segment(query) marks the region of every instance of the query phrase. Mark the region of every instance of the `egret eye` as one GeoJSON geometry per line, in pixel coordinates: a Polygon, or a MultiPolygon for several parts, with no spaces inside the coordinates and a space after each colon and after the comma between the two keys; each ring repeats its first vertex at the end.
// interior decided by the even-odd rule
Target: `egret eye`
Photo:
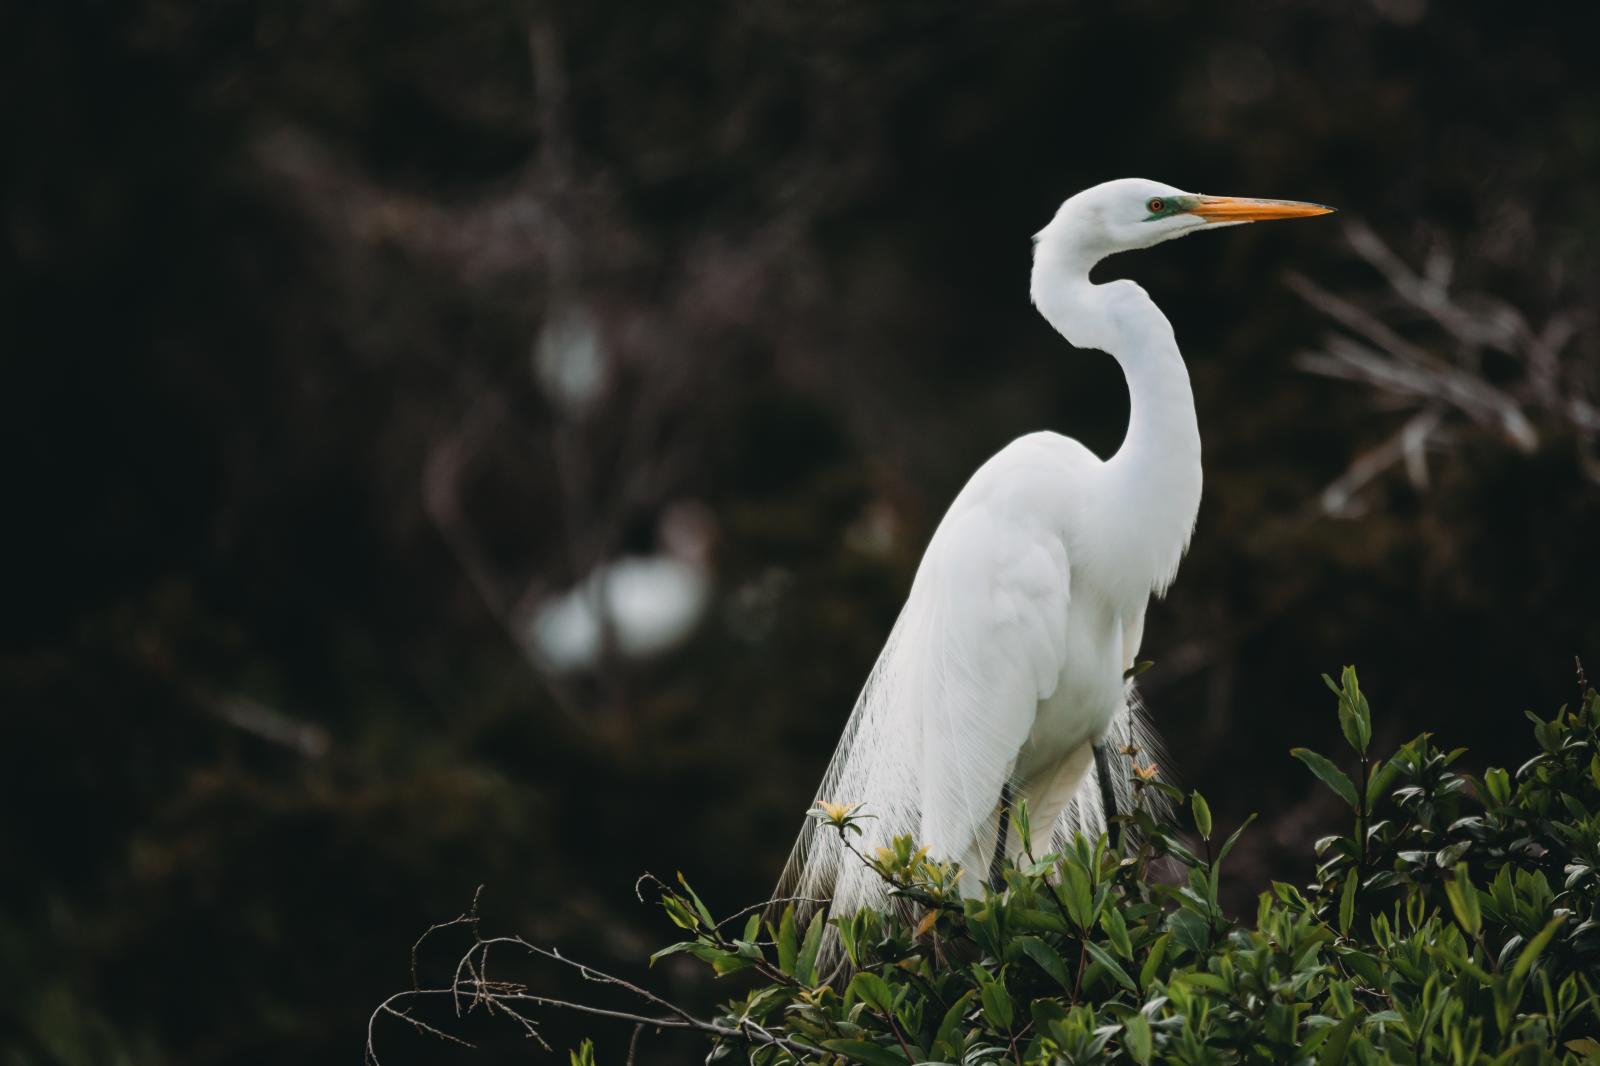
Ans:
{"type": "Polygon", "coordinates": [[[1165,208],[1165,202],[1160,198],[1151,198],[1146,205],[1151,214],[1160,214],[1165,208]]]}

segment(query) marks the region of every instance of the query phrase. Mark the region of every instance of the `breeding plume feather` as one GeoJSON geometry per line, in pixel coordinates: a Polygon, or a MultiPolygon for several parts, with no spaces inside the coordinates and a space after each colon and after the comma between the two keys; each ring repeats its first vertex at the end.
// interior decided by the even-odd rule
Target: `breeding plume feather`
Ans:
{"type": "MultiPolygon", "coordinates": [[[[1131,411],[1125,441],[1104,461],[1073,439],[1045,431],[1021,437],[984,463],[955,498],[925,551],[906,602],[856,704],[817,794],[818,801],[861,805],[871,816],[856,847],[866,854],[904,833],[927,846],[933,858],[962,865],[964,893],[976,894],[999,846],[1008,805],[1025,798],[1033,825],[1061,835],[1102,830],[1108,804],[1126,805],[1129,785],[1117,749],[1131,742],[1149,760],[1159,747],[1127,677],[1139,650],[1148,600],[1166,590],[1190,541],[1202,492],[1200,439],[1190,381],[1170,324],[1143,289],[1129,280],[1090,283],[1089,269],[1105,257],[1217,226],[1327,213],[1329,208],[1297,202],[1197,195],[1141,178],[1101,184],[1068,199],[1036,238],[1030,292],[1036,308],[1073,346],[1103,350],[1117,359],[1127,379],[1131,411]],[[1110,755],[1109,794],[1093,783],[1096,747],[1110,755]]],[[[829,898],[835,915],[884,904],[886,887],[879,876],[843,850],[835,830],[808,818],[779,886],[777,897],[829,898]]],[[[1003,835],[1009,858],[1021,848],[1017,833],[1003,835]]]]}

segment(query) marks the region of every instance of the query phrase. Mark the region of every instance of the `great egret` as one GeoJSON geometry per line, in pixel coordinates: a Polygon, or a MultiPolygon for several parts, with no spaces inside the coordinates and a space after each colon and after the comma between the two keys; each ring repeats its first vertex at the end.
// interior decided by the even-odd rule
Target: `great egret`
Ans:
{"type": "MultiPolygon", "coordinates": [[[[1104,758],[1107,735],[1150,745],[1127,675],[1138,653],[1149,597],[1165,593],[1187,548],[1202,495],[1201,444],[1189,378],[1169,321],[1139,285],[1127,279],[1093,284],[1089,269],[1106,257],[1219,226],[1325,214],[1333,209],[1301,202],[1199,195],[1140,178],[1101,184],[1069,198],[1035,239],[1030,295],[1036,308],[1071,344],[1113,354],[1125,374],[1132,407],[1126,437],[1116,454],[1104,462],[1075,440],[1048,431],[1023,435],[985,463],[958,494],[925,550],[909,596],[853,710],[818,792],[818,801],[865,805],[863,852],[909,832],[937,859],[961,863],[964,890],[974,895],[1003,841],[1008,856],[1019,852],[1018,834],[1002,835],[1011,802],[1026,798],[1034,826],[1096,831],[1105,823],[1101,789],[1086,785],[1087,770],[1100,754],[1102,787],[1116,787],[1104,758]]],[[[886,888],[878,876],[843,851],[836,832],[808,818],[777,895],[830,899],[835,916],[883,902],[886,888]]]]}

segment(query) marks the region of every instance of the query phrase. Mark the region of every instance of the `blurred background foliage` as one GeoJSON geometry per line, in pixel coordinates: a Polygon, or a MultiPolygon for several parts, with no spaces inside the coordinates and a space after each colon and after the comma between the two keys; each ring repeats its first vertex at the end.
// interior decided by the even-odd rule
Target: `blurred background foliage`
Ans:
{"type": "MultiPolygon", "coordinates": [[[[1330,224],[1246,228],[1107,263],[1100,275],[1137,277],[1173,319],[1194,375],[1209,481],[1193,549],[1172,595],[1148,620],[1146,694],[1177,756],[1167,771],[1205,790],[1222,826],[1264,812],[1235,854],[1235,884],[1310,875],[1296,852],[1337,817],[1283,751],[1332,743],[1318,673],[1352,660],[1385,706],[1386,744],[1427,728],[1514,766],[1522,711],[1568,700],[1573,654],[1600,656],[1597,265],[1600,110],[1587,9],[1399,0],[1201,3],[525,3],[501,0],[7,4],[0,256],[10,559],[0,674],[7,720],[0,750],[0,1060],[11,1063],[352,1062],[372,1006],[407,981],[407,945],[484,886],[484,922],[628,971],[667,935],[631,892],[639,872],[685,870],[722,911],[765,893],[942,508],[980,461],[1021,432],[1054,427],[1107,454],[1121,438],[1127,398],[1112,359],[1069,349],[1027,305],[1028,238],[1074,190],[1131,174],[1210,192],[1316,199],[1343,209],[1330,224]],[[625,592],[658,616],[643,637],[595,606],[625,592]]],[[[696,969],[657,972],[688,1002],[713,995],[696,969]]]]}

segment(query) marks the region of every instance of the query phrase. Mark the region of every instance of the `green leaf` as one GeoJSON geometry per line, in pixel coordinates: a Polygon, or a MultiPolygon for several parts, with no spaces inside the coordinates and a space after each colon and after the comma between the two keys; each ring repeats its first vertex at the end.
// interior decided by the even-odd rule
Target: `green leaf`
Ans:
{"type": "Polygon", "coordinates": [[[1356,869],[1352,869],[1346,874],[1340,900],[1338,916],[1339,930],[1341,936],[1347,935],[1353,920],[1358,877],[1356,869]]]}
{"type": "Polygon", "coordinates": [[[1153,661],[1147,660],[1139,661],[1125,671],[1123,676],[1125,680],[1131,680],[1137,677],[1155,665],[1153,661]]]}
{"type": "Polygon", "coordinates": [[[1030,812],[1028,803],[1025,797],[1018,799],[1013,812],[1013,820],[1024,855],[1032,855],[1032,841],[1030,812]]]}
{"type": "Polygon", "coordinates": [[[1374,763],[1370,771],[1366,792],[1367,811],[1373,811],[1379,799],[1385,797],[1400,769],[1392,759],[1386,762],[1382,761],[1374,763]]]}
{"type": "Polygon", "coordinates": [[[1051,1025],[1066,1020],[1069,1014],[1066,1004],[1059,998],[1047,997],[1033,1000],[1030,1006],[1033,1027],[1042,1032],[1048,1032],[1051,1025]]]}
{"type": "Polygon", "coordinates": [[[753,960],[728,952],[720,952],[708,960],[716,976],[720,978],[745,969],[753,965],[753,960]]]}
{"type": "Polygon", "coordinates": [[[849,985],[848,991],[871,1008],[885,1015],[891,1015],[894,1004],[894,993],[885,980],[877,974],[870,971],[861,971],[856,974],[849,985]]]}
{"type": "Polygon", "coordinates": [[[1327,1024],[1311,1031],[1302,1039],[1297,1050],[1300,1057],[1299,1061],[1307,1061],[1326,1040],[1338,1026],[1331,1024],[1327,1024]]]}
{"type": "Polygon", "coordinates": [[[1342,733],[1351,747],[1360,754],[1365,754],[1369,745],[1371,733],[1369,708],[1366,699],[1361,693],[1354,668],[1347,666],[1342,673],[1340,686],[1335,687],[1325,674],[1324,679],[1338,694],[1338,717],[1342,733]]]}
{"type": "Polygon", "coordinates": [[[1353,972],[1371,987],[1381,989],[1383,985],[1383,973],[1376,958],[1359,951],[1349,950],[1340,953],[1340,958],[1349,970],[1353,972]]]}
{"type": "Polygon", "coordinates": [[[1302,747],[1291,748],[1290,754],[1301,761],[1321,780],[1343,798],[1354,811],[1360,808],[1355,787],[1350,778],[1335,766],[1330,760],[1318,753],[1302,747]]]}
{"type": "Polygon", "coordinates": [[[1512,969],[1510,977],[1513,982],[1519,981],[1527,975],[1540,954],[1548,944],[1555,933],[1565,920],[1565,916],[1557,916],[1549,921],[1528,943],[1519,956],[1512,969]]]}
{"type": "Polygon", "coordinates": [[[1503,987],[1504,982],[1496,982],[1495,978],[1471,960],[1466,954],[1451,952],[1429,944],[1424,949],[1432,958],[1445,960],[1450,966],[1461,970],[1473,978],[1481,985],[1486,987],[1497,984],[1503,987]]]}
{"type": "Polygon", "coordinates": [[[755,942],[758,938],[760,930],[760,915],[757,911],[749,916],[740,939],[746,942],[755,942]]]}
{"type": "Polygon", "coordinates": [[[1221,847],[1213,865],[1219,868],[1222,862],[1231,851],[1244,832],[1254,821],[1257,815],[1253,812],[1230,834],[1221,847]]]}
{"type": "Polygon", "coordinates": [[[862,914],[858,913],[835,923],[840,943],[844,950],[846,957],[853,967],[860,965],[857,955],[856,945],[862,914]]]}
{"type": "Polygon", "coordinates": [[[1162,850],[1176,858],[1185,865],[1189,867],[1196,867],[1201,865],[1201,859],[1166,832],[1157,834],[1162,850]]]}
{"type": "Polygon", "coordinates": [[[669,918],[674,924],[681,928],[692,931],[696,930],[699,925],[699,920],[689,906],[686,900],[674,893],[668,891],[662,893],[661,904],[669,918]]]}
{"type": "Polygon", "coordinates": [[[680,870],[677,875],[677,879],[682,888],[686,891],[697,913],[707,928],[715,928],[716,924],[709,910],[689,884],[680,870]]]}
{"type": "Polygon", "coordinates": [[[1155,977],[1161,970],[1162,963],[1165,957],[1166,949],[1172,937],[1171,931],[1161,934],[1153,943],[1145,962],[1141,968],[1139,982],[1142,988],[1148,989],[1155,977]]]}
{"type": "Polygon", "coordinates": [[[852,1060],[870,1066],[906,1066],[908,1061],[898,1048],[888,1048],[858,1040],[842,1039],[822,1041],[822,1046],[826,1049],[843,1055],[852,1060]]]}
{"type": "Polygon", "coordinates": [[[1142,1066],[1148,1066],[1152,1052],[1152,1036],[1148,1020],[1142,1012],[1135,1011],[1124,1018],[1124,1044],[1129,1056],[1142,1066]]]}
{"type": "Polygon", "coordinates": [[[812,918],[808,926],[796,960],[794,977],[803,985],[808,987],[815,983],[816,975],[815,968],[826,923],[826,912],[819,910],[812,918]]]}
{"type": "Polygon", "coordinates": [[[1006,911],[1009,928],[1052,932],[1067,934],[1071,932],[1071,928],[1058,912],[1023,908],[1011,908],[1006,911]]]}
{"type": "Polygon", "coordinates": [[[1191,796],[1191,807],[1196,828],[1203,839],[1209,841],[1212,831],[1212,815],[1208,804],[1198,791],[1194,791],[1191,796]]]}
{"type": "Polygon", "coordinates": [[[1093,901],[1092,892],[1087,873],[1077,862],[1069,858],[1063,865],[1063,881],[1061,886],[1065,895],[1064,901],[1069,917],[1080,932],[1088,930],[1093,918],[1093,901]]]}
{"type": "Polygon", "coordinates": [[[1108,971],[1116,981],[1131,991],[1137,992],[1138,988],[1132,979],[1110,953],[1091,941],[1084,940],[1084,946],[1088,953],[1108,971]]]}
{"type": "Polygon", "coordinates": [[[1056,950],[1037,937],[1025,936],[1017,938],[1016,943],[1027,956],[1064,988],[1070,991],[1072,985],[1067,965],[1056,950]]]}
{"type": "Polygon", "coordinates": [[[1352,713],[1348,703],[1341,701],[1338,710],[1338,718],[1342,734],[1352,749],[1359,753],[1364,750],[1361,742],[1359,724],[1352,713]]]}
{"type": "Polygon", "coordinates": [[[1505,769],[1496,767],[1487,769],[1482,779],[1487,793],[1486,804],[1491,807],[1503,807],[1510,803],[1512,794],[1511,779],[1509,774],[1505,769]]]}
{"type": "Polygon", "coordinates": [[[649,958],[649,965],[653,966],[655,962],[661,958],[680,953],[689,951],[698,946],[698,942],[690,941],[682,941],[670,945],[653,953],[649,958]]]}
{"type": "Polygon", "coordinates": [[[1206,920],[1188,910],[1178,910],[1171,913],[1166,920],[1166,925],[1174,936],[1179,946],[1184,947],[1202,956],[1210,949],[1210,929],[1206,920]]]}
{"type": "Polygon", "coordinates": [[[776,938],[778,964],[781,972],[795,977],[798,951],[796,925],[793,902],[786,906],[779,923],[776,938]]]}
{"type": "Polygon", "coordinates": [[[973,971],[979,985],[980,999],[984,1012],[990,1023],[997,1031],[1009,1033],[1014,1019],[1014,1006],[1005,985],[1003,974],[991,975],[980,966],[974,966],[973,971]]]}
{"type": "Polygon", "coordinates": [[[1341,1066],[1345,1059],[1351,1037],[1358,1019],[1357,1015],[1352,1014],[1333,1028],[1333,1032],[1324,1043],[1318,1059],[1318,1066],[1341,1066]]]}
{"type": "Polygon", "coordinates": [[[680,953],[688,953],[704,961],[711,962],[718,958],[726,956],[728,953],[712,944],[704,941],[684,941],[675,943],[652,954],[649,959],[649,963],[652,967],[658,959],[680,953]]]}
{"type": "Polygon", "coordinates": [[[935,1046],[942,1044],[949,1049],[952,1056],[959,1056],[961,1040],[959,1030],[966,1013],[970,1008],[976,992],[969,989],[954,1002],[946,1012],[941,1022],[935,1041],[935,1046]]]}
{"type": "Polygon", "coordinates": [[[1477,890],[1472,885],[1468,875],[1466,863],[1458,863],[1455,867],[1454,880],[1445,883],[1444,888],[1456,919],[1463,929],[1471,936],[1476,938],[1481,928],[1481,912],[1477,890]]]}
{"type": "Polygon", "coordinates": [[[1101,911],[1100,925],[1119,955],[1131,962],[1134,958],[1132,944],[1125,920],[1119,907],[1110,905],[1101,911]]]}

